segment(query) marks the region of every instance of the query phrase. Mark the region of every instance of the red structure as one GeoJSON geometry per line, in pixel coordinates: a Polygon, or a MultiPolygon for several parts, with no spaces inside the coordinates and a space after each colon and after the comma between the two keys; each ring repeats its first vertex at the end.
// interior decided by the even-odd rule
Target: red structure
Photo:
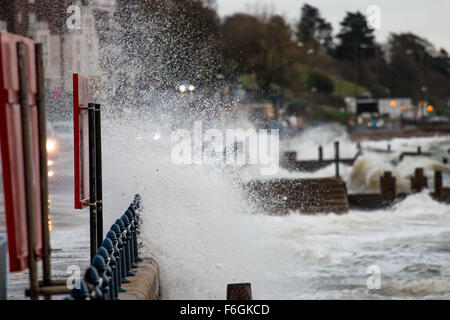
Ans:
{"type": "Polygon", "coordinates": [[[10,266],[10,271],[21,271],[28,268],[28,257],[30,252],[35,252],[37,257],[41,259],[42,249],[41,187],[39,148],[39,128],[37,104],[37,76],[36,67],[35,44],[33,40],[4,32],[0,32],[0,142],[1,148],[5,204],[10,266]],[[26,53],[28,90],[29,119],[31,146],[32,172],[33,182],[32,189],[34,201],[33,205],[35,244],[34,248],[28,248],[27,227],[27,210],[23,137],[22,129],[22,107],[19,94],[20,90],[20,78],[17,45],[20,41],[26,44],[26,53]]]}
{"type": "Polygon", "coordinates": [[[89,86],[88,78],[74,73],[73,78],[73,86],[74,124],[74,180],[75,184],[74,188],[75,202],[75,209],[81,209],[89,205],[89,138],[88,105],[90,101],[89,86]]]}

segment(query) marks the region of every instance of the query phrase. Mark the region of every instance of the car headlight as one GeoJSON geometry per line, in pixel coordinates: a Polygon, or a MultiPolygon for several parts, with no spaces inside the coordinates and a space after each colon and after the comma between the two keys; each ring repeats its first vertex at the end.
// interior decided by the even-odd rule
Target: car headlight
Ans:
{"type": "Polygon", "coordinates": [[[56,142],[54,140],[48,139],[46,145],[47,152],[51,152],[55,151],[56,147],[56,142]]]}

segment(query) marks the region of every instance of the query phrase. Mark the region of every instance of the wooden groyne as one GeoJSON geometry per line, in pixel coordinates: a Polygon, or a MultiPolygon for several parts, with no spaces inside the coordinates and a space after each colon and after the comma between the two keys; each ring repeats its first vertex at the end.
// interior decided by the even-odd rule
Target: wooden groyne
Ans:
{"type": "MultiPolygon", "coordinates": [[[[339,214],[345,213],[352,209],[358,209],[369,210],[385,208],[390,206],[397,201],[405,198],[411,194],[419,192],[428,187],[428,181],[423,168],[416,168],[414,176],[410,179],[411,189],[410,193],[396,193],[396,179],[389,170],[380,177],[380,189],[379,193],[348,194],[345,182],[339,177],[308,179],[285,179],[255,180],[245,184],[244,189],[249,199],[256,203],[259,211],[274,215],[285,215],[292,211],[297,211],[303,214],[334,213],[339,214]]],[[[442,172],[434,171],[434,190],[430,194],[434,199],[441,202],[450,203],[450,187],[443,187],[442,180],[442,172]]]]}
{"type": "Polygon", "coordinates": [[[305,214],[315,214],[324,212],[345,213],[349,211],[349,205],[344,181],[337,176],[332,178],[308,179],[289,179],[255,180],[245,185],[245,190],[250,199],[256,203],[259,209],[270,214],[283,215],[297,210],[305,214]]]}
{"type": "Polygon", "coordinates": [[[370,141],[379,140],[386,140],[394,138],[401,138],[422,137],[426,137],[443,136],[450,135],[450,131],[444,130],[436,130],[430,127],[430,128],[426,130],[417,128],[407,129],[396,129],[376,130],[372,130],[354,131],[349,134],[349,138],[353,141],[357,141],[372,140],[370,141]]]}
{"type": "Polygon", "coordinates": [[[361,151],[358,151],[354,157],[350,158],[340,158],[339,147],[339,142],[335,142],[335,155],[333,159],[323,159],[323,147],[321,146],[318,147],[318,156],[317,160],[297,160],[297,152],[289,151],[285,152],[282,157],[280,162],[280,166],[290,171],[299,171],[312,172],[326,167],[332,164],[344,164],[350,166],[352,166],[357,159],[361,155],[361,151]]]}

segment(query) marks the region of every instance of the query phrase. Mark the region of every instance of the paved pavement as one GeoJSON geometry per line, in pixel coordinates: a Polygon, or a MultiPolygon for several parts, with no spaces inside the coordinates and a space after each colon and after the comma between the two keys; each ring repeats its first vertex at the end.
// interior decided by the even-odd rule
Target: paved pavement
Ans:
{"type": "MultiPolygon", "coordinates": [[[[89,265],[89,209],[74,210],[73,197],[73,165],[71,159],[71,155],[62,156],[56,159],[54,165],[49,169],[55,172],[49,183],[50,195],[51,249],[52,247],[51,255],[52,275],[53,279],[62,279],[70,276],[66,272],[68,267],[72,265],[79,266],[82,273],[89,265]]],[[[25,290],[28,284],[28,272],[20,273],[8,273],[8,299],[25,299],[25,290]]],[[[6,235],[6,228],[4,208],[3,183],[0,183],[0,235],[6,235]]],[[[53,299],[61,299],[65,296],[60,296],[53,299]]],[[[42,274],[40,269],[40,279],[42,274]]],[[[43,264],[39,263],[39,267],[43,264]]]]}

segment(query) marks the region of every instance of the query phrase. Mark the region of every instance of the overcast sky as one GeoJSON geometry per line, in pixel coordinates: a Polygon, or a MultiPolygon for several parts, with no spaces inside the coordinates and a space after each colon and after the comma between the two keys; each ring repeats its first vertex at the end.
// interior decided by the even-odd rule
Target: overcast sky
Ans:
{"type": "Polygon", "coordinates": [[[322,16],[333,25],[335,35],[340,29],[339,22],[341,22],[347,11],[354,11],[358,10],[365,13],[368,7],[372,5],[378,6],[381,11],[381,28],[375,32],[376,37],[378,42],[385,42],[390,32],[403,32],[410,31],[418,35],[427,39],[437,47],[437,49],[443,47],[450,52],[450,0],[330,0],[312,0],[308,1],[298,0],[217,0],[219,13],[222,17],[237,12],[252,12],[254,7],[258,7],[267,6],[274,9],[275,12],[288,18],[290,22],[300,18],[300,8],[305,2],[319,9],[322,16]]]}

